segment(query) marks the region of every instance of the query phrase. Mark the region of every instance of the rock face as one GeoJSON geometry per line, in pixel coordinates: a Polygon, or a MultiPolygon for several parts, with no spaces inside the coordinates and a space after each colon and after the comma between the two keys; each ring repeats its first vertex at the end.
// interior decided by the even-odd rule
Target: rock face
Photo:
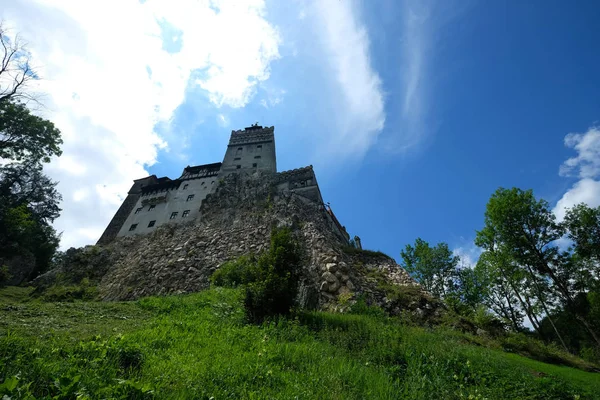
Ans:
{"type": "MultiPolygon", "coordinates": [[[[303,257],[299,297],[300,306],[310,308],[339,309],[340,298],[351,298],[356,295],[363,295],[367,301],[378,304],[393,312],[398,312],[396,302],[406,288],[427,298],[427,295],[413,279],[390,258],[384,255],[358,250],[348,252],[346,241],[333,228],[331,220],[322,206],[293,191],[277,192],[272,176],[256,173],[252,175],[229,175],[219,186],[216,192],[205,199],[200,210],[203,218],[184,224],[162,226],[150,235],[119,238],[99,251],[106,263],[102,268],[87,268],[100,274],[98,289],[103,300],[132,300],[143,296],[193,292],[208,288],[210,275],[224,263],[245,254],[262,252],[268,247],[272,228],[286,226],[291,228],[303,251],[303,257]]],[[[48,276],[42,276],[36,282],[48,282],[48,276]]]]}

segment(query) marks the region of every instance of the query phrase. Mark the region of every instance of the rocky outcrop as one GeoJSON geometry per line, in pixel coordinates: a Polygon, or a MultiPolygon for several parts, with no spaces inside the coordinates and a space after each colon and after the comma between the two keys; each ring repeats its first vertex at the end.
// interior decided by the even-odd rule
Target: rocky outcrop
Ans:
{"type": "MultiPolygon", "coordinates": [[[[310,308],[339,309],[340,298],[349,299],[361,294],[369,301],[383,306],[391,312],[397,312],[402,291],[389,288],[406,288],[425,295],[415,281],[389,257],[356,250],[348,253],[345,241],[334,228],[331,218],[322,205],[292,191],[277,192],[274,176],[256,173],[252,175],[231,175],[221,181],[215,193],[206,198],[201,209],[202,218],[185,224],[161,226],[151,235],[118,238],[100,250],[106,262],[101,278],[96,275],[100,296],[105,300],[128,300],[150,295],[196,292],[208,288],[210,275],[224,263],[245,254],[261,252],[268,248],[271,228],[289,226],[301,245],[303,256],[299,297],[300,306],[310,308]]],[[[87,268],[91,271],[100,272],[97,268],[87,268]]],[[[66,269],[54,274],[66,273],[66,269]]]]}

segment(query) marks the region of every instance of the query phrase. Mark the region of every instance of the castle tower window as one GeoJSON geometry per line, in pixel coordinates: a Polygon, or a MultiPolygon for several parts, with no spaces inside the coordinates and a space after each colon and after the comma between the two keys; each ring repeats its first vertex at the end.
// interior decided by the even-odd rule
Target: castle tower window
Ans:
{"type": "Polygon", "coordinates": [[[258,167],[257,166],[257,163],[253,163],[252,166],[254,168],[258,167]]]}
{"type": "Polygon", "coordinates": [[[184,218],[188,216],[189,216],[190,210],[185,210],[184,212],[183,210],[182,217],[183,218],[184,218]]]}
{"type": "Polygon", "coordinates": [[[261,152],[262,150],[262,145],[257,145],[257,152],[261,152]]]}
{"type": "Polygon", "coordinates": [[[240,157],[236,157],[235,159],[234,157],[234,161],[238,161],[242,159],[240,157]]]}
{"type": "Polygon", "coordinates": [[[172,212],[170,216],[170,218],[171,220],[176,218],[178,214],[178,212],[172,212]]]}
{"type": "Polygon", "coordinates": [[[186,190],[188,188],[189,184],[185,184],[183,188],[183,190],[186,190]]]}
{"type": "Polygon", "coordinates": [[[155,224],[156,220],[153,220],[149,222],[148,227],[153,227],[155,224]]]}
{"type": "Polygon", "coordinates": [[[134,231],[137,227],[138,224],[132,224],[129,229],[129,231],[134,231]]]}
{"type": "Polygon", "coordinates": [[[137,214],[142,211],[143,207],[139,207],[141,208],[137,208],[135,212],[135,214],[137,214]]]}
{"type": "Polygon", "coordinates": [[[154,205],[150,205],[149,208],[148,212],[149,211],[150,211],[154,210],[156,206],[154,205]]]}
{"type": "Polygon", "coordinates": [[[261,159],[261,156],[256,156],[253,158],[257,159],[261,159]]]}
{"type": "Polygon", "coordinates": [[[241,154],[243,150],[243,148],[241,147],[239,148],[238,148],[236,152],[236,156],[241,155],[241,154]]]}
{"type": "Polygon", "coordinates": [[[192,195],[188,195],[187,200],[185,201],[189,201],[193,199],[195,195],[193,193],[192,195]]]}
{"type": "Polygon", "coordinates": [[[241,169],[241,165],[237,165],[236,168],[237,169],[241,169]]]}

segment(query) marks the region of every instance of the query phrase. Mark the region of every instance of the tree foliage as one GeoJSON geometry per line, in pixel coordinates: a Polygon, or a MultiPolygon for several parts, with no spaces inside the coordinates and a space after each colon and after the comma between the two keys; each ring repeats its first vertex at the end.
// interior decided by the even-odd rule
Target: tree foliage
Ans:
{"type": "Polygon", "coordinates": [[[580,204],[567,211],[565,222],[558,222],[548,203],[542,199],[536,199],[531,190],[526,191],[516,188],[508,189],[500,188],[491,197],[486,208],[484,228],[477,233],[476,244],[485,250],[477,267],[486,271],[491,283],[487,298],[490,308],[512,322],[515,327],[521,324],[518,318],[510,318],[511,313],[517,316],[519,312],[527,316],[534,328],[542,338],[555,338],[566,347],[569,341],[562,338],[570,333],[564,326],[565,314],[575,321],[595,346],[600,347],[600,339],[596,333],[599,327],[592,315],[590,297],[598,287],[598,262],[600,209],[594,209],[580,204]],[[561,249],[557,243],[565,238],[570,239],[574,245],[568,250],[561,249]],[[503,305],[497,300],[504,296],[503,305]],[[514,314],[510,308],[519,308],[514,314]],[[511,296],[517,301],[510,301],[511,296]]]}
{"type": "Polygon", "coordinates": [[[459,260],[457,256],[454,256],[446,243],[440,243],[433,247],[427,242],[418,237],[413,246],[409,244],[401,252],[401,256],[403,260],[403,268],[413,276],[427,291],[436,296],[443,297],[447,294],[453,291],[456,278],[456,269],[459,260]]]}

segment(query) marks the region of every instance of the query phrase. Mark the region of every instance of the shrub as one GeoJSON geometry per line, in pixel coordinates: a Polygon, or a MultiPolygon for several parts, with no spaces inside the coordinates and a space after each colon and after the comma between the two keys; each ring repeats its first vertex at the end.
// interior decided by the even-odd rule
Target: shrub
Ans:
{"type": "Polygon", "coordinates": [[[234,287],[243,286],[245,290],[244,304],[248,318],[255,322],[260,322],[271,316],[288,314],[295,304],[298,286],[298,271],[300,267],[300,251],[297,243],[288,228],[272,230],[270,247],[267,252],[258,257],[254,256],[243,256],[234,261],[225,264],[212,275],[211,281],[215,286],[234,287]]]}

